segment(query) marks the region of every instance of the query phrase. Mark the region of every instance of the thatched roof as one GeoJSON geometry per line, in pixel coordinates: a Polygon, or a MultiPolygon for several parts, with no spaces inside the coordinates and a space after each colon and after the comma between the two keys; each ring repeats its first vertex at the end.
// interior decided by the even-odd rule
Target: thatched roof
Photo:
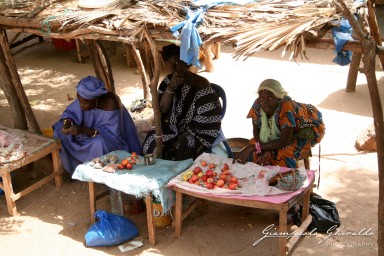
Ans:
{"type": "MultiPolygon", "coordinates": [[[[111,3],[99,8],[82,8],[88,2],[84,0],[3,0],[0,6],[0,26],[6,29],[16,29],[30,33],[59,38],[99,39],[112,41],[133,42],[144,24],[148,27],[151,35],[155,40],[172,40],[176,39],[170,31],[171,27],[185,20],[187,7],[193,10],[200,8],[191,1],[159,0],[140,1],[128,0],[98,0],[93,3],[111,3]]],[[[208,9],[203,22],[197,27],[203,41],[216,40],[234,43],[236,57],[246,57],[257,51],[272,51],[282,47],[291,52],[293,58],[305,52],[306,41],[323,37],[330,25],[330,21],[339,19],[341,15],[332,0],[299,1],[293,0],[266,0],[268,1],[253,2],[246,5],[218,5],[208,9]]],[[[347,5],[354,11],[353,0],[346,0],[347,5]]]]}

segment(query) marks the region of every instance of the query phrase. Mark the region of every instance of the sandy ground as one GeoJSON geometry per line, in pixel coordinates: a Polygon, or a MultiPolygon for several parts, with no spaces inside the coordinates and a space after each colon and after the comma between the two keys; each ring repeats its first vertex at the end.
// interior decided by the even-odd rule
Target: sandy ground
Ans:
{"type": "MultiPolygon", "coordinates": [[[[342,67],[332,63],[334,55],[331,51],[310,49],[308,53],[309,62],[299,59],[297,63],[288,61],[288,56],[281,57],[281,52],[260,53],[244,61],[231,59],[231,47],[223,47],[221,56],[215,63],[215,71],[211,73],[203,72],[199,73],[211,81],[220,85],[226,90],[228,101],[227,113],[223,121],[223,130],[227,138],[238,137],[251,138],[251,121],[245,118],[256,96],[256,88],[261,81],[267,78],[279,79],[294,100],[315,104],[322,111],[327,130],[321,145],[321,160],[319,161],[319,146],[314,147],[311,162],[311,170],[321,170],[321,185],[315,192],[335,202],[341,218],[342,228],[338,234],[303,236],[293,255],[377,255],[377,202],[378,198],[377,153],[359,152],[354,148],[356,136],[373,122],[371,104],[365,76],[359,73],[356,92],[344,93],[349,67],[342,67]],[[348,235],[347,231],[357,232],[368,231],[355,236],[348,235]]],[[[6,210],[4,196],[0,196],[0,241],[1,255],[139,255],[277,255],[277,238],[268,238],[253,247],[254,242],[263,236],[262,230],[277,220],[277,214],[271,211],[219,204],[210,202],[206,211],[194,211],[183,223],[183,233],[180,239],[174,238],[172,226],[158,229],[158,244],[152,247],[148,242],[148,235],[146,227],[145,212],[129,216],[138,226],[144,245],[130,252],[121,253],[117,247],[88,248],[84,247],[84,236],[90,225],[88,214],[88,193],[87,184],[81,181],[67,182],[60,188],[56,188],[53,183],[45,185],[17,202],[20,217],[9,217],[6,210]]],[[[56,121],[68,103],[68,97],[76,97],[75,86],[78,80],[87,75],[94,75],[92,65],[88,58],[84,64],[78,63],[75,51],[63,52],[55,50],[48,38],[42,43],[19,47],[13,50],[21,79],[41,128],[49,127],[56,121]]],[[[142,97],[141,80],[134,68],[128,68],[120,46],[116,55],[111,58],[117,91],[127,107],[134,99],[142,97]]],[[[14,180],[15,190],[21,189],[26,183],[39,179],[50,171],[46,161],[40,161],[34,164],[34,169],[28,172],[16,172],[14,180]]],[[[1,125],[14,126],[5,96],[0,92],[0,121],[1,125]]],[[[378,70],[377,78],[381,90],[384,85],[384,73],[378,70]]],[[[98,207],[109,211],[109,200],[103,200],[98,207]]]]}

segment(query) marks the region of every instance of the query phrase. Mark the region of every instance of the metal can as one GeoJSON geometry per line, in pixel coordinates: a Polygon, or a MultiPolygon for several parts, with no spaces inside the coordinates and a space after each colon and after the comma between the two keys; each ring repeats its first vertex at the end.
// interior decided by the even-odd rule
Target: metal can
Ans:
{"type": "Polygon", "coordinates": [[[153,154],[147,154],[145,155],[144,156],[144,164],[147,165],[151,165],[155,164],[155,160],[153,156],[153,154]]]}

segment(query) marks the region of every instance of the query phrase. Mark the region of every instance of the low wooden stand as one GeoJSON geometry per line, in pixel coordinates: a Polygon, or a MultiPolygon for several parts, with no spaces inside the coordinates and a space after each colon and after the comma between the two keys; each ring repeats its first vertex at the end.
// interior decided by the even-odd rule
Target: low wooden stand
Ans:
{"type": "Polygon", "coordinates": [[[4,130],[10,134],[18,136],[25,139],[23,143],[23,148],[26,153],[24,157],[16,161],[5,164],[0,164],[0,177],[3,179],[0,182],[0,187],[4,192],[8,209],[8,213],[12,216],[18,216],[16,205],[17,200],[54,179],[56,187],[60,187],[62,184],[62,171],[60,163],[59,151],[61,144],[59,140],[50,138],[32,133],[30,132],[17,129],[13,129],[6,127],[0,125],[0,129],[4,130]],[[42,158],[48,155],[52,155],[53,173],[15,194],[13,189],[11,172],[16,170],[42,158]]]}
{"type": "MultiPolygon", "coordinates": [[[[279,212],[279,233],[284,234],[288,233],[287,216],[288,211],[295,205],[301,202],[303,203],[302,218],[303,221],[296,233],[304,233],[311,222],[312,217],[309,213],[309,204],[310,194],[312,190],[314,180],[313,179],[303,191],[284,203],[277,204],[248,199],[250,197],[245,197],[241,199],[228,198],[224,197],[220,197],[213,195],[208,195],[194,192],[179,187],[173,186],[172,188],[176,193],[175,211],[174,216],[175,236],[180,237],[182,233],[182,222],[192,211],[196,206],[199,200],[192,204],[183,212],[183,195],[186,194],[201,199],[217,202],[255,208],[275,210],[279,212]]],[[[286,236],[281,236],[279,239],[279,255],[282,256],[290,252],[301,236],[292,236],[288,241],[286,236]]]]}

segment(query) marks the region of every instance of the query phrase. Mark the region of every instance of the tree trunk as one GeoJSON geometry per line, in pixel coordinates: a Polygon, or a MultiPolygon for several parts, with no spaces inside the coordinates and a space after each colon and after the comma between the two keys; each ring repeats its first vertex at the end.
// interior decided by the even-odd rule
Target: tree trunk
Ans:
{"type": "Polygon", "coordinates": [[[384,179],[384,129],[383,112],[375,71],[375,64],[377,44],[373,38],[364,34],[362,29],[356,22],[354,17],[343,1],[344,0],[337,0],[341,6],[343,14],[347,18],[358,38],[361,42],[363,55],[364,71],[366,76],[371,100],[376,137],[377,151],[378,161],[379,191],[378,214],[378,255],[384,256],[384,179]]]}
{"type": "Polygon", "coordinates": [[[2,54],[0,55],[1,61],[1,65],[0,69],[2,82],[0,82],[0,89],[2,89],[9,104],[11,109],[11,113],[14,120],[14,128],[16,128],[26,130],[28,129],[27,121],[26,119],[24,110],[20,101],[17,95],[17,93],[13,85],[9,84],[9,80],[10,82],[12,80],[8,77],[5,77],[4,72],[3,56],[2,54]]]}
{"type": "Polygon", "coordinates": [[[1,73],[4,80],[3,89],[9,103],[11,107],[15,107],[12,109],[12,113],[15,119],[15,128],[23,129],[28,131],[28,127],[25,120],[28,120],[32,130],[37,133],[41,133],[41,130],[31,107],[28,99],[26,95],[19,76],[17,68],[12,56],[6,34],[6,32],[4,29],[0,29],[0,43],[2,51],[0,55],[1,61],[1,73]],[[20,107],[21,104],[22,110],[20,107]]]}

